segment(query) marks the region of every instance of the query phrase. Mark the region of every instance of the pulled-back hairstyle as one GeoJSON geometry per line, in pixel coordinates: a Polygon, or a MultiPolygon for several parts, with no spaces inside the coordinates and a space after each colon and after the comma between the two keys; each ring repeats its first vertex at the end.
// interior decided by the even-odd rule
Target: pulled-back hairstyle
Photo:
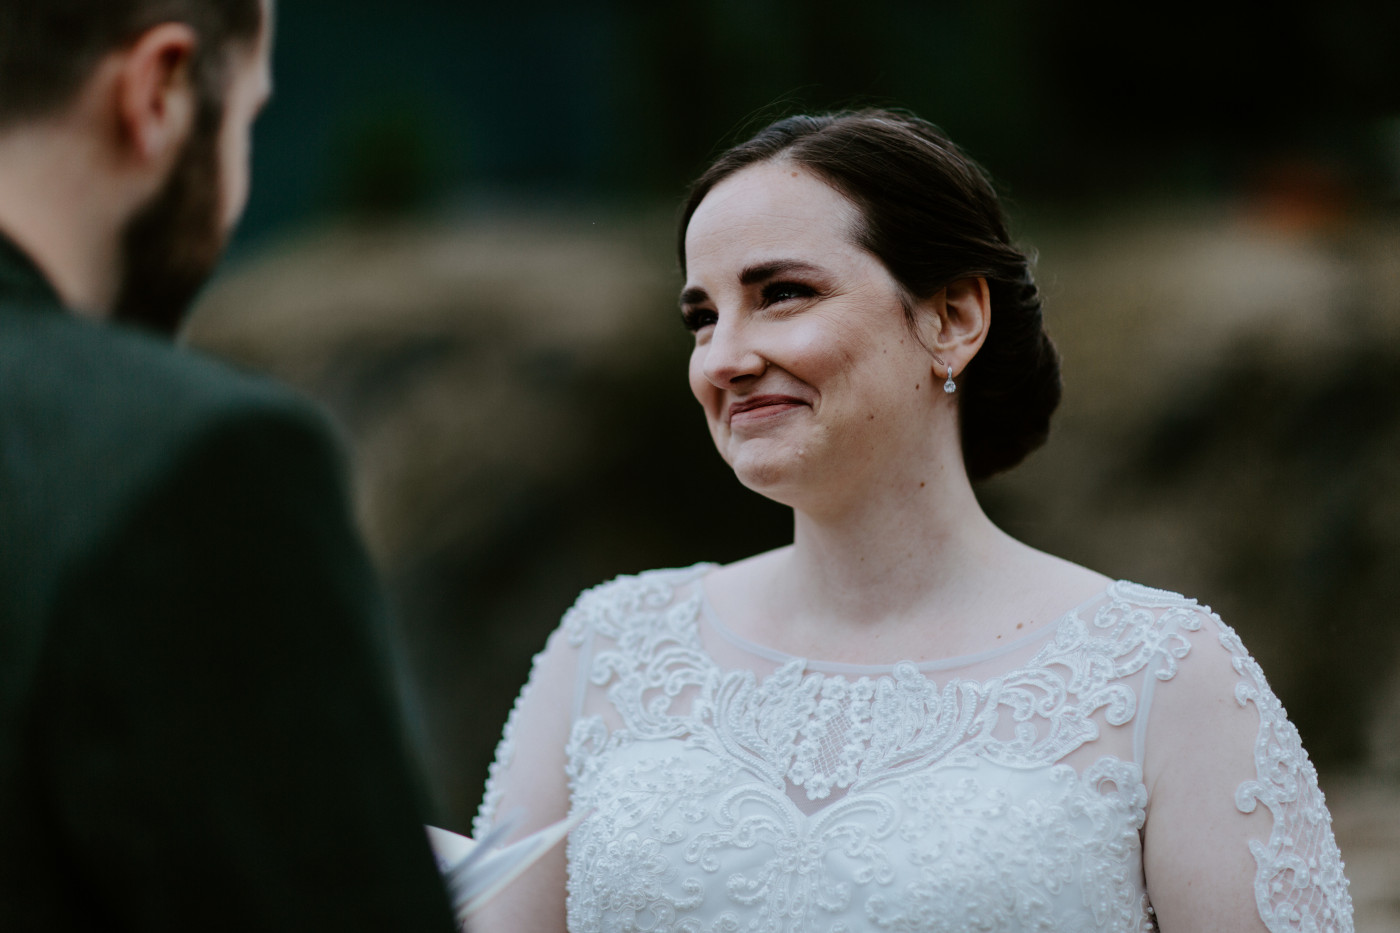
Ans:
{"type": "Polygon", "coordinates": [[[691,188],[679,224],[680,267],[685,270],[685,236],[690,219],[708,192],[719,182],[748,166],[783,159],[809,170],[855,204],[862,218],[854,234],[854,244],[879,258],[906,294],[906,310],[912,324],[913,302],[926,299],[960,278],[981,277],[987,281],[992,309],[991,323],[983,346],[958,379],[963,459],[970,478],[980,480],[1016,465],[1045,441],[1061,391],[1058,354],[1043,328],[1041,300],[1027,256],[1010,243],[1001,203],[985,173],[934,125],[913,115],[874,109],[781,119],[721,155],[691,188]]]}
{"type": "Polygon", "coordinates": [[[148,29],[165,22],[185,22],[197,32],[200,44],[194,60],[195,83],[206,105],[221,109],[227,53],[232,43],[251,42],[258,36],[263,17],[262,0],[0,0],[0,128],[50,114],[70,103],[104,56],[132,42],[148,29]]]}

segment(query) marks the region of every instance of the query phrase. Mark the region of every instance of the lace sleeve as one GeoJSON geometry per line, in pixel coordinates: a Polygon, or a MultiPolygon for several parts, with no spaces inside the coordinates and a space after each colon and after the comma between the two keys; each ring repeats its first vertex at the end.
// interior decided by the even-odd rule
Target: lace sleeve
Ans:
{"type": "Polygon", "coordinates": [[[1353,930],[1352,907],[1343,867],[1316,772],[1282,706],[1235,632],[1207,610],[1198,613],[1190,634],[1191,650],[1179,664],[1162,667],[1152,709],[1143,766],[1150,793],[1148,821],[1144,831],[1144,861],[1149,892],[1163,931],[1203,929],[1266,930],[1272,933],[1349,933],[1353,930]]]}
{"type": "Polygon", "coordinates": [[[1219,641],[1231,654],[1233,668],[1241,677],[1234,690],[1239,705],[1254,704],[1261,718],[1254,745],[1255,777],[1240,784],[1235,793],[1235,804],[1242,813],[1252,813],[1261,802],[1273,815],[1273,828],[1268,842],[1251,841],[1250,850],[1257,864],[1254,893],[1261,916],[1269,930],[1352,930],[1352,907],[1341,858],[1332,833],[1330,815],[1318,783],[1317,774],[1301,744],[1301,738],[1265,679],[1262,671],[1231,628],[1219,624],[1219,641]]]}
{"type": "MultiPolygon", "coordinates": [[[[506,722],[488,777],[483,801],[473,823],[473,836],[480,838],[502,819],[513,823],[506,843],[567,817],[570,803],[566,771],[566,747],[572,723],[583,653],[581,640],[570,639],[567,623],[551,635],[544,650],[534,658],[530,675],[506,722]]],[[[564,929],[566,875],[565,848],[559,844],[473,916],[472,933],[499,931],[564,929]]]]}
{"type": "MultiPolygon", "coordinates": [[[[560,634],[556,630],[545,650],[533,656],[529,678],[518,696],[506,721],[489,770],[482,802],[473,822],[473,837],[483,837],[504,813],[513,813],[521,790],[517,776],[512,776],[511,772],[522,770],[516,767],[517,734],[522,731],[521,719],[532,723],[523,727],[525,739],[531,745],[524,758],[538,760],[548,755],[543,737],[553,731],[550,718],[562,718],[567,706],[556,693],[560,678],[550,676],[557,668],[569,666],[567,661],[561,664],[557,656],[566,653],[555,646],[560,634]],[[512,791],[509,804],[503,812],[501,804],[509,786],[512,791]],[[541,715],[546,709],[553,709],[555,717],[541,715]]],[[[523,835],[523,825],[512,836],[523,835]]]]}

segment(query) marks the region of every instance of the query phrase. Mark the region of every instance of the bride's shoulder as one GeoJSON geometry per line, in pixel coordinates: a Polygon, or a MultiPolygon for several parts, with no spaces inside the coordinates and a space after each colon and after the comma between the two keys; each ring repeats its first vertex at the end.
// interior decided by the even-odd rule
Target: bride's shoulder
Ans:
{"type": "Polygon", "coordinates": [[[693,602],[698,606],[701,598],[699,580],[715,568],[715,564],[703,562],[686,567],[653,569],[633,574],[624,574],[584,590],[564,616],[562,627],[571,642],[577,644],[594,631],[615,638],[625,629],[650,620],[673,609],[680,604],[693,602]]]}
{"type": "Polygon", "coordinates": [[[1125,580],[1111,580],[1075,614],[1079,617],[1101,629],[1111,629],[1117,632],[1135,632],[1139,635],[1148,630],[1181,636],[1200,631],[1216,632],[1229,629],[1208,604],[1176,591],[1125,580]]]}
{"type": "Polygon", "coordinates": [[[1160,665],[1154,671],[1158,680],[1195,681],[1199,678],[1233,684],[1242,677],[1263,684],[1264,678],[1239,635],[1209,604],[1175,591],[1118,579],[1109,584],[1087,612],[1081,614],[1085,623],[1117,635],[1118,640],[1140,652],[1147,650],[1158,658],[1160,665]],[[1177,677],[1184,669],[1191,676],[1177,677]]]}
{"type": "Polygon", "coordinates": [[[1104,587],[1100,597],[1092,603],[1095,613],[1116,616],[1130,616],[1139,623],[1155,627],[1191,631],[1205,628],[1211,631],[1228,630],[1228,627],[1210,605],[1176,591],[1126,580],[1113,580],[1104,587]]]}

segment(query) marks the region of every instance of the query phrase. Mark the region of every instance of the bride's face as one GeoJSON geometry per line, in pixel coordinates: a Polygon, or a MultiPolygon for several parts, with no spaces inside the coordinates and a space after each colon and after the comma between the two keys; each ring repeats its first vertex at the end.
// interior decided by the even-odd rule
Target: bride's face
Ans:
{"type": "Polygon", "coordinates": [[[684,240],[688,277],[681,299],[683,316],[696,338],[688,372],[692,391],[704,409],[716,447],[746,486],[799,509],[831,505],[871,484],[907,476],[909,465],[927,462],[933,422],[949,406],[933,373],[933,357],[907,325],[900,287],[878,259],[851,242],[860,214],[849,200],[811,173],[784,160],[750,166],[722,181],[707,194],[690,221],[684,240]]]}

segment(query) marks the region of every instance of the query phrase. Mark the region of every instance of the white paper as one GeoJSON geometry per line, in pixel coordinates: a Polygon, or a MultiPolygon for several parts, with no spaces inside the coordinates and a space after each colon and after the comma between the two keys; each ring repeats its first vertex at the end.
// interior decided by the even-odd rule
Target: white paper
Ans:
{"type": "Polygon", "coordinates": [[[502,848],[499,841],[508,833],[512,821],[504,821],[479,841],[433,826],[426,827],[430,843],[449,892],[457,918],[461,920],[479,908],[568,835],[587,813],[582,813],[549,825],[502,848]]]}

